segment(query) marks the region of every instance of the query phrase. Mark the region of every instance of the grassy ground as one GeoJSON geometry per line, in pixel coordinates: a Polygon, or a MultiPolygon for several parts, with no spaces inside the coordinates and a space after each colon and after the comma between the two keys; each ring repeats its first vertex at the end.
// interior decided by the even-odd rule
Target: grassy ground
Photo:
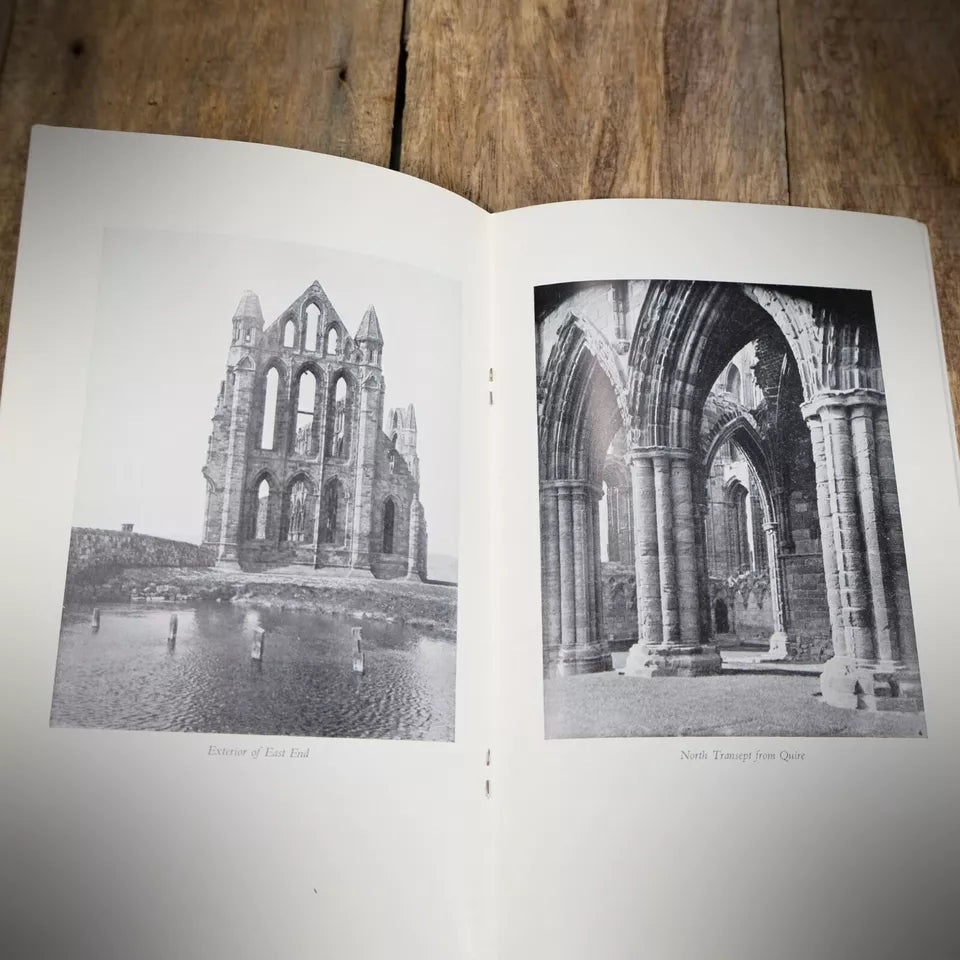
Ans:
{"type": "Polygon", "coordinates": [[[661,736],[834,736],[915,737],[925,735],[924,715],[854,711],[837,708],[821,701],[818,677],[740,674],[692,678],[641,678],[609,673],[548,679],[544,690],[547,737],[560,738],[661,736]]]}
{"type": "Polygon", "coordinates": [[[93,583],[67,580],[67,597],[73,601],[98,602],[120,602],[139,599],[158,600],[213,600],[231,602],[247,602],[281,607],[308,608],[324,614],[347,615],[389,621],[403,621],[412,626],[429,627],[450,635],[456,630],[456,586],[400,580],[353,579],[341,576],[326,576],[310,569],[286,569],[275,572],[227,572],[211,568],[128,568],[103,582],[93,583]]]}

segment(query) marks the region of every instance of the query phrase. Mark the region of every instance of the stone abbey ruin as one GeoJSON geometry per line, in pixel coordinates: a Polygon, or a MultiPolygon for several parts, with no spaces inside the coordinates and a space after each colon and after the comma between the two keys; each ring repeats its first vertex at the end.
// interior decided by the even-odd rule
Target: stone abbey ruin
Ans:
{"type": "Polygon", "coordinates": [[[258,296],[245,291],[234,316],[226,373],[217,399],[203,474],[208,485],[202,543],[215,551],[217,567],[251,569],[295,565],[365,577],[425,579],[428,531],[420,499],[416,416],[412,405],[384,413],[383,340],[377,314],[370,305],[352,338],[319,283],[315,281],[266,328],[258,296]]]}
{"type": "Polygon", "coordinates": [[[822,663],[821,690],[825,702],[853,709],[922,711],[923,704],[892,448],[871,296],[863,291],[690,281],[574,282],[538,287],[535,295],[537,360],[544,670],[548,677],[610,670],[612,649],[629,649],[623,672],[647,678],[719,674],[726,645],[763,639],[763,659],[822,663]]]}

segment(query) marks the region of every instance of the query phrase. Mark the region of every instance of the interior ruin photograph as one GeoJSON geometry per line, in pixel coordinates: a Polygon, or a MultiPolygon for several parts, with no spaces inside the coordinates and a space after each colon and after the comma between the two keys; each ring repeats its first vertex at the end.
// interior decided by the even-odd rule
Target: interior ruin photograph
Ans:
{"type": "Polygon", "coordinates": [[[873,305],[869,291],[679,280],[616,280],[553,284],[535,289],[545,725],[547,737],[658,736],[925,736],[923,700],[890,430],[873,305]]]}

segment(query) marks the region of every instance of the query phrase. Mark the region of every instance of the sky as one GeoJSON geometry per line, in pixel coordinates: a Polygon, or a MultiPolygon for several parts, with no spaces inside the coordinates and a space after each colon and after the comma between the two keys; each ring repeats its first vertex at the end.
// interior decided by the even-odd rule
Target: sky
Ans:
{"type": "Polygon", "coordinates": [[[384,417],[392,406],[416,405],[421,473],[421,498],[427,518],[430,552],[457,556],[461,321],[461,288],[457,281],[396,263],[330,249],[233,237],[152,231],[105,230],[101,282],[89,377],[73,521],[77,526],[114,528],[131,521],[138,532],[193,542],[200,540],[205,498],[204,466],[211,421],[231,339],[233,315],[246,288],[258,293],[267,326],[315,280],[321,284],[352,336],[369,304],[375,305],[384,338],[383,367],[386,390],[384,417]]]}

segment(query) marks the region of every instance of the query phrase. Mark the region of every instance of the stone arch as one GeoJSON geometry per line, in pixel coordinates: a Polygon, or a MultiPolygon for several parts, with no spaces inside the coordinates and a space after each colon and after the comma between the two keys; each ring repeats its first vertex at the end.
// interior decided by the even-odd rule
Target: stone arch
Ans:
{"type": "Polygon", "coordinates": [[[347,517],[349,504],[345,486],[339,477],[332,477],[324,484],[319,507],[319,542],[328,546],[343,547],[346,543],[347,517]]]}
{"type": "Polygon", "coordinates": [[[597,341],[587,325],[571,314],[563,323],[545,368],[540,423],[541,526],[544,553],[542,598],[546,664],[562,673],[577,673],[608,669],[612,660],[604,642],[598,499],[602,491],[602,474],[612,439],[624,427],[622,393],[618,393],[619,375],[613,381],[610,377],[612,349],[594,351],[597,341]]]}
{"type": "Polygon", "coordinates": [[[736,364],[730,363],[725,380],[725,388],[728,393],[736,403],[743,403],[742,390],[742,380],[739,368],[736,364]]]}
{"type": "Polygon", "coordinates": [[[301,303],[299,319],[303,332],[302,349],[306,352],[318,352],[321,345],[321,339],[324,320],[324,308],[319,296],[309,296],[301,303]]]}
{"type": "Polygon", "coordinates": [[[281,448],[285,418],[284,407],[284,400],[287,390],[287,371],[285,365],[279,357],[270,357],[262,367],[254,394],[256,399],[254,436],[258,438],[258,447],[263,450],[276,450],[281,448]]]}
{"type": "Polygon", "coordinates": [[[357,400],[357,382],[353,375],[345,368],[339,368],[330,373],[326,391],[326,427],[325,450],[327,456],[336,458],[345,459],[350,456],[353,430],[354,410],[357,400]]]}
{"type": "Polygon", "coordinates": [[[273,472],[268,469],[262,469],[254,475],[247,487],[245,500],[243,529],[245,533],[244,539],[251,541],[277,542],[280,514],[280,486],[273,472]],[[261,499],[261,488],[264,483],[268,484],[266,503],[261,499]]]}
{"type": "Polygon", "coordinates": [[[810,402],[825,392],[855,390],[884,391],[883,380],[871,297],[868,291],[796,287],[768,287],[761,285],[748,284],[741,287],[745,295],[762,308],[782,332],[797,362],[805,401],[810,402]]]}
{"type": "Polygon", "coordinates": [[[387,555],[403,552],[399,549],[402,545],[400,536],[401,528],[402,508],[398,499],[392,495],[388,495],[383,502],[381,510],[381,552],[387,555]]]}
{"type": "Polygon", "coordinates": [[[323,328],[322,352],[325,357],[344,357],[347,346],[348,336],[346,328],[340,320],[334,317],[329,320],[323,328]]]}
{"type": "Polygon", "coordinates": [[[312,543],[316,509],[316,484],[306,472],[299,471],[288,480],[284,491],[281,522],[281,539],[294,543],[312,543]]]}
{"type": "Polygon", "coordinates": [[[288,448],[291,454],[313,458],[319,452],[324,408],[324,371],[315,360],[307,360],[296,367],[292,373],[288,415],[289,431],[288,448]],[[305,375],[312,376],[314,389],[312,398],[303,395],[306,384],[305,375]]]}

